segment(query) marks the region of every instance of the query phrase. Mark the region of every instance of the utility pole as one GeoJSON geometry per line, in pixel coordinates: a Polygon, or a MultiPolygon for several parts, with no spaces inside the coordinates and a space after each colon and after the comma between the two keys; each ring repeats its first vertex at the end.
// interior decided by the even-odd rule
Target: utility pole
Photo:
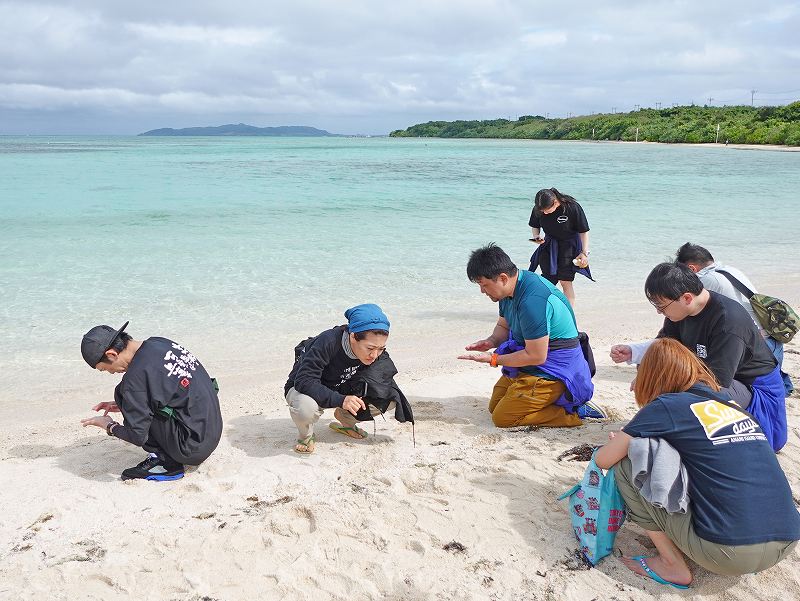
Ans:
{"type": "Polygon", "coordinates": [[[719,139],[720,125],[719,122],[716,127],[716,133],[715,144],[718,143],[719,139]]]}
{"type": "Polygon", "coordinates": [[[636,128],[635,140],[638,144],[639,128],[639,127],[636,128]]]}
{"type": "Polygon", "coordinates": [[[752,89],[751,90],[751,107],[754,106],[754,96],[757,91],[758,90],[752,89]]]}

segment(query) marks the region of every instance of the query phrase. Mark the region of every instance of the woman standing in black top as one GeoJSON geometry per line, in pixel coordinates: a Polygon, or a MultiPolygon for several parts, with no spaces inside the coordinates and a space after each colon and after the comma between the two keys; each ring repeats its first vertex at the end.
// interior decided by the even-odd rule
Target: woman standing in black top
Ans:
{"type": "Polygon", "coordinates": [[[544,277],[554,284],[560,283],[565,295],[574,307],[575,297],[573,284],[575,273],[579,272],[592,279],[588,269],[589,241],[589,225],[582,207],[573,197],[563,194],[554,188],[540,190],[536,195],[534,206],[529,222],[532,229],[532,241],[539,245],[531,258],[530,272],[539,267],[544,277]],[[544,230],[544,237],[539,233],[544,230]]]}

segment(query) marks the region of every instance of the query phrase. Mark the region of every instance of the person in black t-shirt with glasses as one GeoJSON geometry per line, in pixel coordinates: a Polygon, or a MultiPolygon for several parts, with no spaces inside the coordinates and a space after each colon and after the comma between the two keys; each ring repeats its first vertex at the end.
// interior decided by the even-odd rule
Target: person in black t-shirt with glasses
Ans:
{"type": "MultiPolygon", "coordinates": [[[[737,301],[705,289],[697,275],[686,265],[666,262],[658,265],[651,271],[645,283],[645,294],[658,313],[664,315],[665,319],[658,337],[675,338],[702,360],[715,376],[718,383],[741,407],[756,415],[766,436],[776,452],[783,447],[787,439],[787,428],[784,386],[776,360],[749,315],[737,301]]],[[[613,345],[610,355],[614,362],[639,363],[643,353],[652,342],[613,345]]]]}
{"type": "Polygon", "coordinates": [[[539,267],[543,276],[555,285],[560,284],[565,295],[574,308],[575,294],[573,284],[576,272],[592,279],[588,266],[589,246],[589,225],[585,214],[579,203],[571,196],[563,194],[554,188],[537,191],[529,223],[532,229],[531,241],[539,245],[536,251],[532,254],[529,270],[533,272],[539,267]],[[545,236],[540,235],[543,229],[545,236]]]}

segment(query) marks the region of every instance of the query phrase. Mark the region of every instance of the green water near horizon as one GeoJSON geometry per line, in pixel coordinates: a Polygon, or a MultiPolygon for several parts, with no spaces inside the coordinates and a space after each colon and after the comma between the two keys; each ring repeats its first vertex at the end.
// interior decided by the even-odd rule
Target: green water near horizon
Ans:
{"type": "Polygon", "coordinates": [[[3,322],[0,366],[9,384],[5,396],[13,400],[31,394],[30,369],[48,370],[54,375],[39,388],[86,376],[78,350],[80,336],[95,323],[120,324],[130,318],[134,332],[169,336],[181,341],[223,346],[231,361],[243,354],[242,346],[270,344],[278,348],[340,320],[344,308],[362,302],[379,302],[394,321],[483,314],[493,310],[464,276],[469,251],[492,240],[498,243],[524,268],[532,251],[527,223],[535,191],[552,185],[579,199],[591,225],[592,270],[598,282],[578,281],[578,296],[598,298],[623,288],[637,291],[650,268],[688,240],[707,246],[721,259],[758,278],[775,276],[800,259],[795,241],[800,205],[800,153],[735,150],[728,148],[510,140],[470,140],[350,138],[0,137],[0,316],[3,322]]]}

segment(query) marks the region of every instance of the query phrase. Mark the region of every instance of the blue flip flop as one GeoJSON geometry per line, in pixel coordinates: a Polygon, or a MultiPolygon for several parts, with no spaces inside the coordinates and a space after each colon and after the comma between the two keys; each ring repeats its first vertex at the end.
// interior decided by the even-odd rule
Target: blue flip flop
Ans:
{"type": "Polygon", "coordinates": [[[654,572],[646,563],[647,556],[641,555],[630,558],[639,563],[649,577],[656,582],[661,584],[670,586],[679,589],[688,589],[690,586],[677,584],[664,579],[654,572]]]}

